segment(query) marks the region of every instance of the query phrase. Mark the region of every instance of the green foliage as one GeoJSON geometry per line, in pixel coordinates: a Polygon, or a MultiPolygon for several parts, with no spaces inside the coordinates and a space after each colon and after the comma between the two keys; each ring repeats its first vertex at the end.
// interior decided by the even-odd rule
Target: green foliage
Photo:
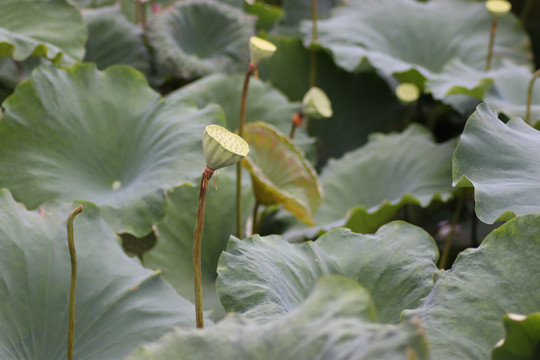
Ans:
{"type": "Polygon", "coordinates": [[[354,353],[354,358],[363,360],[410,359],[409,355],[414,354],[416,359],[427,359],[427,349],[421,330],[416,326],[409,322],[393,326],[376,324],[376,318],[368,292],[352,280],[333,275],[321,278],[313,292],[303,304],[286,316],[261,325],[239,316],[229,317],[213,327],[200,331],[186,331],[179,329],[171,333],[152,345],[143,346],[126,359],[130,360],[158,359],[209,359],[213,358],[232,359],[335,359],[349,359],[354,353]]]}
{"type": "Polygon", "coordinates": [[[323,193],[315,171],[312,166],[304,157],[300,150],[287,138],[275,128],[260,122],[246,124],[244,131],[244,136],[250,147],[250,153],[242,162],[243,166],[250,172],[255,197],[261,205],[272,205],[279,204],[292,213],[299,220],[308,225],[314,225],[314,216],[321,203],[323,193]]]}
{"type": "Polygon", "coordinates": [[[298,244],[290,244],[277,235],[265,237],[253,236],[243,241],[232,237],[218,264],[218,280],[217,287],[222,302],[227,311],[243,313],[260,321],[267,321],[287,313],[301,304],[312,291],[318,277],[328,274],[340,274],[356,280],[370,292],[378,315],[378,320],[385,323],[394,323],[399,321],[399,315],[403,309],[416,306],[432,287],[431,275],[437,269],[434,263],[438,254],[432,239],[420,229],[405,223],[394,222],[383,227],[375,235],[364,235],[353,233],[345,229],[335,229],[320,237],[317,241],[298,244]],[[399,233],[400,242],[394,242],[399,233]]]}
{"type": "Polygon", "coordinates": [[[504,316],[503,320],[507,336],[498,343],[492,353],[492,360],[532,360],[540,357],[540,313],[536,312],[527,316],[519,314],[511,313],[504,316]]]}
{"type": "Polygon", "coordinates": [[[2,359],[66,359],[70,263],[66,235],[66,216],[79,203],[85,207],[74,223],[79,267],[76,298],[75,359],[344,359],[529,360],[538,358],[540,245],[539,146],[540,93],[529,45],[538,53],[540,38],[533,25],[540,23],[540,3],[512,0],[513,10],[495,20],[482,2],[466,0],[277,0],[253,1],[231,0],[0,0],[0,353],[2,359]],[[205,126],[216,123],[236,132],[245,110],[244,135],[251,147],[239,190],[244,212],[237,215],[235,169],[217,170],[207,190],[206,222],[202,236],[202,281],[207,328],[194,330],[194,257],[192,241],[200,200],[198,183],[206,166],[201,145],[205,126]],[[299,103],[314,85],[327,93],[333,113],[329,119],[312,119],[299,103]],[[249,40],[252,34],[274,43],[278,51],[258,64],[249,64],[249,40]],[[400,101],[394,92],[404,83],[414,83],[420,95],[411,102],[400,101]],[[237,239],[237,216],[247,239],[237,239]],[[493,42],[491,66],[487,62],[490,37],[493,42]]]}
{"type": "MultiPolygon", "coordinates": [[[[75,357],[81,359],[121,359],[142,342],[155,340],[174,326],[192,327],[194,323],[194,306],[178,295],[162,278],[160,274],[143,268],[134,260],[127,257],[116,242],[116,237],[99,216],[97,209],[85,202],[83,214],[75,219],[76,247],[78,253],[79,273],[76,302],[75,357]]],[[[69,280],[69,259],[65,221],[71,209],[69,204],[52,204],[42,207],[38,212],[29,212],[15,202],[7,190],[1,190],[0,195],[0,297],[2,303],[0,310],[0,358],[5,359],[66,359],[69,280]]]]}
{"type": "Polygon", "coordinates": [[[122,64],[131,66],[144,73],[148,73],[149,69],[148,52],[143,42],[142,37],[143,33],[141,29],[128,21],[126,17],[116,7],[105,7],[92,10],[83,11],[83,17],[88,29],[88,40],[86,44],[86,53],[84,59],[85,62],[94,62],[99,69],[105,69],[109,66],[113,65],[122,64]]]}
{"type": "Polygon", "coordinates": [[[84,57],[84,45],[87,34],[80,12],[66,0],[29,0],[25,1],[13,0],[0,0],[0,6],[2,10],[0,14],[0,57],[11,57],[16,61],[22,61],[31,56],[40,56],[64,65],[72,65],[84,57]]]}
{"type": "Polygon", "coordinates": [[[215,121],[219,115],[218,109],[210,107],[201,110],[185,103],[164,101],[147,84],[142,74],[128,67],[110,67],[104,72],[98,72],[93,65],[83,64],[65,71],[51,67],[39,68],[31,80],[18,87],[14,95],[4,102],[6,113],[0,124],[0,166],[11,170],[0,174],[0,186],[9,188],[16,199],[32,209],[48,199],[60,199],[68,201],[83,200],[90,201],[98,205],[103,216],[116,232],[130,232],[141,237],[149,232],[153,223],[164,216],[165,190],[174,186],[194,182],[204,167],[204,161],[199,151],[203,125],[215,121]],[[173,156],[180,153],[184,156],[173,156]]]}
{"type": "MultiPolygon", "coordinates": [[[[398,210],[407,204],[417,204],[425,208],[435,201],[447,201],[452,197],[451,180],[451,158],[454,147],[454,143],[435,144],[426,128],[413,125],[402,133],[384,134],[373,134],[369,142],[363,147],[349,153],[337,160],[331,160],[321,171],[321,182],[325,196],[322,204],[315,216],[315,224],[322,228],[332,227],[336,222],[358,232],[373,233],[382,225],[391,220],[398,210]]],[[[297,226],[294,232],[296,236],[303,231],[297,226]]],[[[309,229],[303,233],[310,234],[309,229]]]]}
{"type": "Polygon", "coordinates": [[[470,249],[461,253],[452,268],[445,272],[436,273],[433,290],[418,309],[408,312],[407,319],[415,316],[420,317],[421,326],[425,329],[432,356],[437,359],[466,359],[471,360],[488,358],[491,350],[504,333],[501,318],[508,312],[527,314],[540,308],[540,289],[537,285],[537,279],[527,274],[537,274],[540,270],[540,215],[528,215],[511,220],[490,234],[477,249],[470,249]]]}
{"type": "MultiPolygon", "coordinates": [[[[490,29],[491,16],[482,3],[463,0],[419,2],[412,0],[351,0],[349,5],[336,9],[330,18],[319,22],[318,26],[319,32],[318,40],[323,48],[330,51],[338,65],[349,71],[356,71],[365,59],[382,73],[389,76],[393,75],[402,80],[405,75],[408,82],[413,82],[423,89],[425,79],[431,79],[436,74],[445,72],[445,66],[457,58],[463,65],[476,70],[484,70],[488,44],[486,38],[490,29]]],[[[521,63],[529,63],[526,36],[519,28],[517,19],[510,14],[499,21],[495,47],[498,56],[511,59],[521,63]]],[[[309,44],[311,37],[311,28],[309,23],[304,23],[302,29],[305,44],[309,44]]],[[[467,73],[462,73],[463,79],[467,81],[467,73]]]]}
{"type": "Polygon", "coordinates": [[[507,220],[514,216],[540,212],[538,197],[537,153],[540,149],[540,133],[516,117],[506,124],[499,120],[494,112],[485,104],[481,104],[469,119],[454,155],[453,179],[456,186],[468,186],[473,185],[475,189],[476,213],[481,220],[490,223],[500,220],[507,220]]]}
{"type": "Polygon", "coordinates": [[[215,72],[238,71],[247,65],[246,60],[248,53],[247,43],[254,30],[255,19],[239,10],[231,6],[213,0],[177,2],[168,10],[154,16],[149,24],[148,39],[155,51],[158,62],[178,77],[191,79],[215,72]]]}

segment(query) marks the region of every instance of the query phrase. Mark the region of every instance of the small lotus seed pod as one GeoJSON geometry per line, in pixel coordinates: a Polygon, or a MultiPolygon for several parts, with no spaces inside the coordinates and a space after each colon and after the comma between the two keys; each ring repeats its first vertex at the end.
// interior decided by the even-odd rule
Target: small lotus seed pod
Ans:
{"type": "Polygon", "coordinates": [[[420,94],[420,90],[419,89],[415,84],[411,83],[402,83],[397,86],[395,92],[398,99],[405,103],[410,103],[415,101],[419,98],[420,94]]]}
{"type": "Polygon", "coordinates": [[[485,4],[486,7],[492,15],[492,16],[497,17],[501,17],[511,10],[512,5],[509,1],[503,0],[488,0],[485,4]]]}
{"type": "Polygon", "coordinates": [[[216,170],[236,163],[246,156],[249,151],[249,147],[246,141],[239,136],[218,125],[208,125],[205,129],[202,141],[203,149],[207,167],[213,170],[216,170]]]}
{"type": "Polygon", "coordinates": [[[252,36],[249,41],[250,55],[250,59],[251,63],[257,65],[260,61],[270,57],[277,49],[275,45],[270,42],[256,36],[252,36]]]}
{"type": "Polygon", "coordinates": [[[302,102],[302,113],[308,117],[313,119],[328,118],[332,117],[333,113],[330,100],[322,89],[314,86],[310,88],[308,92],[305,95],[302,102]]]}

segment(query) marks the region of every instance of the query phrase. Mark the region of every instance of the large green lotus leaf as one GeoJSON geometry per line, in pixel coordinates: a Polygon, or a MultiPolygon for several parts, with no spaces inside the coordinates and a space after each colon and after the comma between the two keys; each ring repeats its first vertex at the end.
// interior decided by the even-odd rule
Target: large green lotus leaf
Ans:
{"type": "Polygon", "coordinates": [[[447,201],[452,197],[451,176],[451,160],[454,149],[454,143],[435,144],[428,130],[414,123],[404,133],[393,133],[388,135],[374,134],[367,145],[347,154],[340,159],[329,161],[321,175],[321,181],[325,194],[325,198],[315,218],[316,225],[323,225],[347,217],[351,219],[347,225],[356,231],[371,232],[390,219],[395,212],[405,204],[412,203],[425,207],[435,200],[447,201]]]}
{"type": "Polygon", "coordinates": [[[215,121],[223,114],[215,106],[200,110],[184,103],[164,101],[148,86],[143,75],[128,66],[114,66],[101,73],[91,64],[82,64],[66,71],[52,67],[36,69],[32,80],[22,83],[4,103],[5,113],[0,125],[0,167],[5,170],[0,173],[0,186],[9,188],[16,199],[32,209],[48,199],[57,198],[69,201],[84,200],[96,203],[105,219],[117,233],[129,232],[141,236],[149,232],[153,223],[163,217],[166,189],[189,182],[196,182],[205,166],[200,143],[205,124],[215,121]]]}
{"type": "Polygon", "coordinates": [[[129,22],[123,13],[116,7],[104,7],[93,10],[85,10],[83,13],[83,18],[88,28],[89,33],[84,61],[97,63],[96,64],[99,69],[104,69],[111,65],[122,64],[129,65],[145,73],[149,70],[148,56],[146,48],[143,42],[141,28],[129,22]]]}
{"type": "MultiPolygon", "coordinates": [[[[505,66],[493,71],[491,75],[494,79],[494,87],[486,93],[484,100],[493,110],[504,113],[508,117],[520,117],[525,119],[526,115],[527,94],[529,83],[533,75],[528,67],[514,65],[506,61],[505,66]]],[[[533,124],[540,121],[540,81],[536,81],[533,88],[531,107],[531,121],[533,124]]]]}
{"type": "Polygon", "coordinates": [[[66,0],[0,0],[0,56],[8,56],[17,61],[22,61],[31,56],[40,56],[45,57],[54,62],[66,65],[82,60],[84,53],[84,44],[86,40],[86,30],[80,12],[66,0]]]}
{"type": "Polygon", "coordinates": [[[301,360],[323,359],[334,360],[348,359],[371,360],[397,360],[428,359],[425,341],[421,329],[411,322],[405,322],[399,325],[386,325],[374,323],[375,317],[371,300],[367,291],[352,280],[337,275],[322,277],[311,294],[302,305],[285,316],[262,325],[238,315],[230,316],[214,326],[196,331],[176,330],[166,335],[156,343],[139,347],[127,360],[212,359],[243,359],[247,360],[266,359],[301,360]]]}
{"type": "MultiPolygon", "coordinates": [[[[161,269],[164,277],[181,295],[190,300],[194,301],[192,255],[193,251],[193,235],[196,218],[199,187],[182,186],[176,188],[169,193],[166,216],[157,226],[159,237],[156,247],[144,255],[144,263],[146,267],[161,269]]],[[[214,184],[210,184],[207,196],[205,223],[202,242],[202,265],[204,310],[216,310],[216,316],[224,313],[215,289],[216,271],[218,260],[221,253],[225,249],[230,235],[236,232],[236,204],[235,200],[236,188],[236,173],[235,169],[217,171],[214,175],[219,190],[215,190],[214,184]]],[[[253,201],[249,177],[245,174],[244,195],[243,202],[245,211],[244,219],[250,214],[253,201]]]]}
{"type": "MultiPolygon", "coordinates": [[[[156,340],[174,326],[194,327],[194,306],[178,295],[161,277],[158,272],[143,269],[137,261],[126,256],[116,242],[116,237],[99,216],[96,208],[84,203],[84,212],[76,217],[74,231],[78,266],[75,331],[75,359],[121,359],[141,343],[156,340]]],[[[66,219],[72,208],[69,204],[47,206],[35,212],[29,212],[14,201],[6,189],[0,191],[0,359],[66,359],[68,319],[68,305],[71,269],[66,230],[66,219]]]]}
{"type": "Polygon", "coordinates": [[[227,311],[239,312],[262,321],[267,321],[285,314],[297,307],[311,292],[317,279],[324,274],[340,274],[356,280],[369,291],[373,299],[379,319],[383,323],[398,323],[401,310],[418,306],[422,298],[428,294],[432,287],[432,273],[437,269],[435,263],[439,253],[432,238],[420,228],[401,222],[393,222],[381,228],[376,234],[366,235],[354,233],[347,229],[334,229],[320,237],[317,241],[292,244],[277,235],[264,237],[252,236],[243,241],[231,237],[226,251],[222,255],[219,262],[217,288],[222,303],[227,311]]]}
{"type": "Polygon", "coordinates": [[[540,185],[538,181],[540,171],[536,155],[540,150],[540,132],[531,127],[520,119],[516,118],[511,120],[506,124],[499,120],[494,112],[484,103],[478,106],[476,111],[472,114],[468,120],[453,158],[453,181],[455,186],[475,186],[476,213],[479,219],[487,223],[492,223],[499,220],[508,220],[514,216],[540,212],[540,185]]]}
{"type": "Polygon", "coordinates": [[[242,164],[250,172],[255,195],[259,203],[265,205],[279,204],[294,215],[297,219],[308,225],[314,225],[313,217],[322,201],[323,192],[318,180],[316,172],[297,147],[286,137],[271,125],[260,122],[246,124],[244,131],[244,138],[250,146],[250,153],[242,160],[242,164]]]}
{"type": "MultiPolygon", "coordinates": [[[[368,134],[377,131],[388,131],[402,128],[403,118],[402,106],[398,103],[394,94],[386,82],[373,71],[369,71],[351,74],[337,67],[326,52],[317,52],[317,85],[325,91],[331,100],[334,114],[331,119],[312,120],[309,127],[309,134],[317,137],[318,162],[317,167],[325,163],[328,158],[335,157],[341,157],[345,152],[353,150],[365,144],[368,139],[368,134]]],[[[261,78],[269,81],[276,87],[286,94],[291,100],[300,101],[309,89],[310,65],[310,54],[304,47],[300,39],[274,35],[268,39],[277,45],[277,52],[259,65],[261,78]]],[[[298,129],[297,133],[304,133],[304,129],[298,129]]]]}
{"type": "Polygon", "coordinates": [[[430,90],[434,98],[439,99],[444,99],[450,95],[465,95],[481,99],[484,97],[484,93],[493,85],[493,79],[485,76],[492,76],[491,73],[474,69],[464,64],[458,58],[445,66],[441,74],[435,74],[427,82],[427,86],[430,90]]]}
{"type": "Polygon", "coordinates": [[[151,18],[147,32],[148,40],[154,49],[159,62],[179,77],[190,79],[216,72],[231,72],[240,71],[246,67],[249,56],[248,49],[249,37],[254,34],[255,18],[230,5],[209,0],[187,1],[178,2],[151,18]]]}
{"type": "MultiPolygon", "coordinates": [[[[348,71],[354,71],[366,60],[385,75],[406,76],[408,81],[414,82],[422,88],[425,79],[430,79],[434,73],[440,73],[448,63],[457,59],[471,68],[478,70],[484,70],[492,17],[482,2],[476,2],[465,0],[445,0],[422,2],[411,0],[351,0],[347,6],[336,8],[329,19],[318,21],[318,41],[323,48],[331,52],[336,63],[348,71]]],[[[496,59],[502,57],[514,60],[521,63],[530,64],[527,37],[515,16],[510,14],[500,19],[495,40],[494,54],[496,59]]],[[[305,22],[301,29],[304,34],[304,42],[307,46],[311,40],[311,23],[305,22]]],[[[462,77],[467,84],[467,73],[463,72],[462,77]]]]}
{"type": "Polygon", "coordinates": [[[513,313],[505,315],[503,319],[506,334],[505,338],[498,342],[495,348],[492,352],[491,360],[534,360],[540,358],[540,311],[527,316],[513,313]]]}
{"type": "Polygon", "coordinates": [[[460,254],[451,269],[436,274],[434,288],[418,309],[406,313],[404,317],[419,317],[422,327],[426,332],[432,358],[440,360],[481,360],[488,359],[493,347],[504,335],[502,319],[507,312],[526,314],[540,310],[540,289],[537,276],[540,272],[540,215],[527,215],[513,219],[495,230],[485,238],[479,248],[466,250],[460,254]]]}
{"type": "MultiPolygon", "coordinates": [[[[221,106],[225,114],[228,129],[232,131],[236,130],[239,124],[240,106],[244,75],[231,76],[219,73],[206,76],[171,93],[166,98],[170,100],[186,100],[193,101],[198,107],[203,107],[210,103],[215,103],[221,106]]],[[[261,121],[272,124],[285,134],[291,129],[291,119],[294,114],[300,111],[300,104],[296,102],[289,102],[285,96],[269,84],[251,77],[249,86],[246,107],[246,122],[261,121]]]]}

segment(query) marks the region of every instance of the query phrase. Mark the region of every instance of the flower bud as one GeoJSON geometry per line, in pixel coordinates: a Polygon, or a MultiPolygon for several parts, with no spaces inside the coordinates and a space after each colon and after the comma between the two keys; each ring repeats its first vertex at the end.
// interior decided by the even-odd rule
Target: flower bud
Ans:
{"type": "Polygon", "coordinates": [[[510,2],[505,0],[488,0],[485,4],[486,7],[494,17],[500,17],[510,11],[512,6],[510,2]]]}
{"type": "Polygon", "coordinates": [[[419,89],[415,84],[411,83],[400,83],[396,88],[395,93],[399,100],[405,103],[410,103],[415,101],[419,98],[420,94],[420,90],[419,89]]]}
{"type": "Polygon", "coordinates": [[[302,102],[302,113],[308,117],[313,119],[328,118],[332,117],[333,113],[330,100],[322,89],[314,86],[310,88],[308,92],[305,95],[302,102]]]}
{"type": "Polygon", "coordinates": [[[270,42],[256,36],[252,36],[249,41],[250,55],[250,62],[256,65],[261,61],[271,56],[277,49],[275,45],[270,42]]]}
{"type": "Polygon", "coordinates": [[[218,125],[208,125],[205,130],[202,140],[203,149],[207,167],[213,170],[216,170],[236,163],[246,156],[249,151],[249,147],[246,141],[239,136],[218,125]]]}

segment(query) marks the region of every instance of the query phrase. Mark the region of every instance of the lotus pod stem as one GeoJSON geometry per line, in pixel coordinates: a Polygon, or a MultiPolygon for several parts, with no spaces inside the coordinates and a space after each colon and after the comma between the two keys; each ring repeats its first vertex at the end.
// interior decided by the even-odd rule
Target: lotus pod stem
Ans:
{"type": "Polygon", "coordinates": [[[68,339],[67,360],[73,360],[74,352],[74,338],[75,316],[76,282],[77,284],[77,261],[74,240],[73,227],[74,217],[83,211],[82,205],[80,205],[72,211],[68,217],[67,222],[67,238],[71,264],[71,279],[70,284],[69,307],[68,339]]]}
{"type": "Polygon", "coordinates": [[[203,313],[202,282],[201,255],[201,246],[205,214],[206,201],[206,197],[209,181],[215,170],[231,165],[243,159],[249,152],[249,147],[246,141],[239,136],[218,125],[208,125],[205,130],[202,140],[203,150],[206,162],[206,166],[202,174],[199,193],[197,215],[193,241],[193,256],[194,284],[196,315],[196,322],[197,328],[204,328],[203,313]]]}
{"type": "Polygon", "coordinates": [[[486,58],[486,64],[485,71],[489,71],[491,67],[495,35],[497,30],[498,24],[498,19],[502,17],[511,10],[511,3],[505,0],[489,0],[484,4],[493,17],[491,26],[487,57],[486,58]]]}
{"type": "Polygon", "coordinates": [[[455,233],[455,230],[459,220],[464,205],[466,194],[465,190],[458,195],[458,202],[452,219],[450,225],[450,230],[445,240],[445,246],[443,252],[439,261],[439,268],[443,270],[445,269],[447,264],[452,245],[453,238],[455,233]]]}
{"type": "Polygon", "coordinates": [[[532,126],[530,117],[531,117],[530,113],[532,101],[532,96],[534,87],[534,83],[536,79],[540,74],[540,69],[533,73],[533,75],[530,81],[528,86],[527,97],[526,113],[525,120],[526,123],[532,126]]]}
{"type": "Polygon", "coordinates": [[[498,19],[494,18],[491,25],[490,35],[488,47],[488,52],[486,58],[486,63],[485,70],[486,72],[490,70],[491,66],[492,58],[494,43],[495,36],[498,25],[498,19]]]}
{"type": "Polygon", "coordinates": [[[318,19],[317,0],[311,0],[312,25],[312,37],[310,45],[310,55],[311,59],[310,68],[310,79],[309,86],[312,87],[316,85],[316,51],[314,47],[318,40],[318,30],[317,23],[318,19]]]}
{"type": "Polygon", "coordinates": [[[203,228],[205,215],[206,197],[209,181],[215,171],[207,166],[203,172],[200,185],[196,223],[193,242],[193,260],[194,282],[196,317],[196,324],[197,328],[204,328],[203,309],[202,278],[201,251],[203,228]]]}
{"type": "MultiPolygon", "coordinates": [[[[240,116],[238,132],[238,135],[243,138],[243,132],[245,121],[246,108],[248,91],[250,78],[252,74],[256,71],[257,67],[255,63],[251,62],[250,63],[244,77],[243,88],[241,98],[240,116]]],[[[242,196],[241,192],[242,174],[242,168],[240,162],[237,165],[236,197],[236,214],[237,212],[236,220],[237,236],[239,239],[243,239],[242,232],[242,196]]]]}
{"type": "Polygon", "coordinates": [[[302,112],[298,112],[293,115],[291,119],[291,129],[289,134],[289,138],[291,141],[294,137],[296,128],[299,127],[301,127],[303,124],[303,118],[304,116],[302,112]]]}

